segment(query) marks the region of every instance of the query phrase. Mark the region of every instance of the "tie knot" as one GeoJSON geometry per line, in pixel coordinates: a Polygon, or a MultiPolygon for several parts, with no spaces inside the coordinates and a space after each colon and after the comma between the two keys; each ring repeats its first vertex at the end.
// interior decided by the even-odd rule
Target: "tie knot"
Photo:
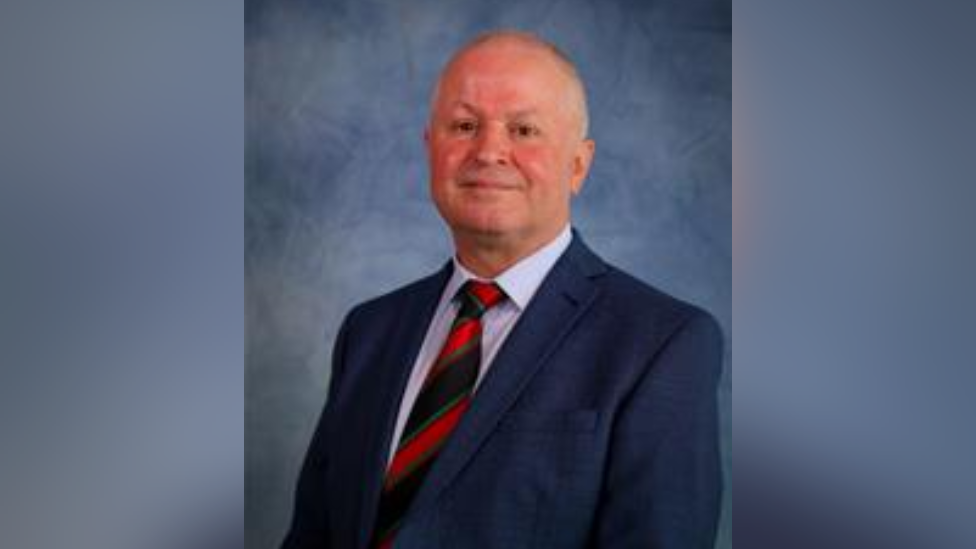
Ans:
{"type": "Polygon", "coordinates": [[[506,298],[505,294],[497,284],[492,282],[483,282],[475,280],[468,280],[461,289],[461,295],[463,299],[462,308],[462,312],[469,312],[473,316],[479,317],[484,314],[487,310],[498,304],[506,298]]]}

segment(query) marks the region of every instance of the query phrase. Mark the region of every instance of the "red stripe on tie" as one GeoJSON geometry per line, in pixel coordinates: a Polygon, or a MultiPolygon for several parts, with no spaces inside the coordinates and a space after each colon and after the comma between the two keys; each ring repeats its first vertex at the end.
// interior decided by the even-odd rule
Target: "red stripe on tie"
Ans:
{"type": "Polygon", "coordinates": [[[425,386],[433,382],[440,373],[458,357],[451,357],[481,334],[482,327],[480,322],[476,318],[458,325],[451,331],[443,348],[430,371],[427,375],[425,382],[425,386]]]}
{"type": "Polygon", "coordinates": [[[469,290],[487,310],[499,302],[503,296],[501,289],[493,283],[488,283],[472,281],[469,290]]]}
{"type": "Polygon", "coordinates": [[[481,332],[481,323],[475,319],[471,319],[452,329],[447,340],[437,358],[437,362],[441,362],[446,358],[453,354],[481,332]]]}
{"type": "Polygon", "coordinates": [[[386,476],[386,490],[398,483],[402,476],[420,459],[430,456],[430,451],[436,449],[450,434],[454,429],[470,404],[470,398],[462,398],[454,405],[452,409],[443,415],[417,435],[405,446],[397,452],[386,476]]]}

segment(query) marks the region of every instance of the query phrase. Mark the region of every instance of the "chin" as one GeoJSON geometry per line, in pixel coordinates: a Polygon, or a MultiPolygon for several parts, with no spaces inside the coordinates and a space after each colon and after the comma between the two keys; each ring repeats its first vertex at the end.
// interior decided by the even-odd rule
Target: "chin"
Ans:
{"type": "Polygon", "coordinates": [[[460,224],[458,229],[465,234],[477,237],[490,238],[500,238],[509,232],[502,227],[490,224],[460,224]]]}
{"type": "Polygon", "coordinates": [[[456,233],[462,234],[469,238],[475,239],[484,243],[497,242],[504,239],[509,235],[513,233],[513,229],[505,224],[494,222],[488,222],[481,220],[474,222],[468,220],[467,222],[461,221],[451,224],[453,231],[456,233]]]}
{"type": "Polygon", "coordinates": [[[462,229],[468,232],[491,234],[502,234],[513,231],[519,225],[505,208],[468,208],[464,211],[458,212],[451,225],[462,229]]]}

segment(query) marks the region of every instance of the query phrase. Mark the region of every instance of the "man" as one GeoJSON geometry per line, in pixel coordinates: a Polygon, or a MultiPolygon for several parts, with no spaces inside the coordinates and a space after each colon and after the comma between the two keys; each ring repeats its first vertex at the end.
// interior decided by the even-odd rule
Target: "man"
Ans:
{"type": "Polygon", "coordinates": [[[601,261],[570,227],[570,202],[581,188],[594,156],[594,143],[588,139],[584,89],[572,64],[553,46],[530,34],[498,31],[481,37],[454,54],[437,83],[425,136],[431,171],[431,195],[453,238],[457,255],[439,273],[353,309],[336,338],[329,396],[299,479],[293,522],[282,547],[286,549],[437,549],[608,548],[703,549],[714,544],[721,486],[717,433],[716,391],[722,352],[720,331],[709,314],[667,296],[601,261]]]}

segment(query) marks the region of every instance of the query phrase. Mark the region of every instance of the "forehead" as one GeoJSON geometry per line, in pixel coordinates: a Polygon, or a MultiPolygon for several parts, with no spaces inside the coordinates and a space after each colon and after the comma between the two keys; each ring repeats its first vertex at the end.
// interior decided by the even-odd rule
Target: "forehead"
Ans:
{"type": "Polygon", "coordinates": [[[554,107],[569,91],[569,79],[552,56],[540,48],[508,43],[489,43],[480,45],[462,53],[451,62],[442,76],[439,88],[438,103],[441,108],[449,108],[465,106],[480,108],[502,108],[520,110],[543,110],[554,107]]]}

